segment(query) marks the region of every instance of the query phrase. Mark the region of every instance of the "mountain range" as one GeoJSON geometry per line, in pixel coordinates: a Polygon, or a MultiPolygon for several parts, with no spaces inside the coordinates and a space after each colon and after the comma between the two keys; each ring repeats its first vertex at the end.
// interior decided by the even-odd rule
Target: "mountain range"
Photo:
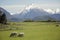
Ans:
{"type": "Polygon", "coordinates": [[[44,21],[51,20],[60,21],[60,10],[59,9],[55,10],[49,9],[45,9],[31,5],[29,5],[29,6],[22,9],[19,14],[9,15],[11,14],[4,9],[0,7],[0,11],[1,9],[6,15],[9,20],[14,21],[20,21],[29,20],[40,21],[44,21]]]}

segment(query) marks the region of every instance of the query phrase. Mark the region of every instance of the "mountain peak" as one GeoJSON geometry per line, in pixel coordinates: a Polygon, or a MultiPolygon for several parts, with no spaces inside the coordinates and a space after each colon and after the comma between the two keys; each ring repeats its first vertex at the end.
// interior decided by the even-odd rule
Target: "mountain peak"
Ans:
{"type": "Polygon", "coordinates": [[[60,9],[57,8],[56,11],[56,13],[60,12],[60,9]]]}
{"type": "Polygon", "coordinates": [[[39,5],[35,4],[30,4],[32,5],[29,5],[25,8],[27,9],[36,8],[40,8],[39,5]]]}

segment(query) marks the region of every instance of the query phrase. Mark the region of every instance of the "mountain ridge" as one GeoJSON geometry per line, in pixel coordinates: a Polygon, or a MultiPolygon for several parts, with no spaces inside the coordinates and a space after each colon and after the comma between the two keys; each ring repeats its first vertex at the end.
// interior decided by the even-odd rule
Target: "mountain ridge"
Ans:
{"type": "Polygon", "coordinates": [[[31,6],[26,7],[23,9],[22,10],[19,14],[16,14],[12,15],[4,9],[0,7],[0,11],[1,9],[4,13],[5,11],[5,15],[6,14],[8,19],[12,21],[22,21],[31,19],[34,20],[38,20],[36,21],[41,20],[47,21],[48,20],[53,20],[60,21],[60,10],[59,9],[56,11],[51,10],[53,9],[47,9],[49,10],[46,9],[35,6],[35,8],[33,5],[29,5],[31,6]]]}

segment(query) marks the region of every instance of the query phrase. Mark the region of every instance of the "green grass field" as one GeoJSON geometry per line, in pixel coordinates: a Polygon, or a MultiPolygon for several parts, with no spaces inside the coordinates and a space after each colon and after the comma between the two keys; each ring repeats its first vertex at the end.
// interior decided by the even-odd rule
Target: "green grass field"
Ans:
{"type": "MultiPolygon", "coordinates": [[[[7,26],[9,26],[2,31],[1,29],[0,32],[0,40],[60,40],[60,24],[59,27],[56,27],[56,24],[58,23],[52,22],[12,22],[8,25],[4,25],[7,26]],[[24,32],[24,37],[9,37],[11,32],[15,32],[13,31],[20,33],[20,32],[24,32]],[[14,28],[15,28],[15,29],[14,30],[14,28]],[[10,30],[9,31],[9,29],[10,29],[10,30]]],[[[0,24],[0,26],[1,26],[1,25],[0,24]]]]}

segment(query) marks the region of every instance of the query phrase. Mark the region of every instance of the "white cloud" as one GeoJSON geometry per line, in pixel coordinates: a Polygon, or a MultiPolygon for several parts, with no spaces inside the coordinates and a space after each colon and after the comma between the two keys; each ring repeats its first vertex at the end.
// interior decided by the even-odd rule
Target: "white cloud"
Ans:
{"type": "MultiPolygon", "coordinates": [[[[58,4],[38,4],[32,3],[32,5],[6,5],[0,6],[1,7],[2,7],[12,14],[18,13],[22,10],[20,9],[25,9],[23,8],[27,7],[27,9],[32,7],[36,7],[45,8],[49,8],[54,9],[58,8],[57,11],[58,12],[60,10],[58,10],[60,7],[60,5],[58,4]]],[[[50,10],[48,10],[48,12],[53,12],[50,10]]]]}
{"type": "Polygon", "coordinates": [[[56,12],[60,12],[60,9],[57,8],[56,12]]]}
{"type": "Polygon", "coordinates": [[[0,6],[1,7],[3,8],[12,14],[14,14],[20,12],[21,9],[25,7],[25,5],[7,5],[3,6],[0,6]]]}

